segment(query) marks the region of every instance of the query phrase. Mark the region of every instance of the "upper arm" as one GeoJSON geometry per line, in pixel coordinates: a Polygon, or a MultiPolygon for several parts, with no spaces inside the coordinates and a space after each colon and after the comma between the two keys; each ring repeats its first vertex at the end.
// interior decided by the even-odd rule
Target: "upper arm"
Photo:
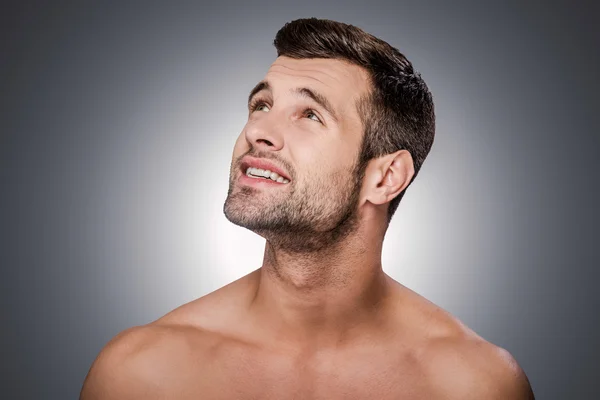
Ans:
{"type": "Polygon", "coordinates": [[[109,342],[94,361],[85,379],[80,395],[80,400],[135,399],[150,399],[152,391],[150,381],[147,377],[147,373],[140,362],[140,352],[144,347],[151,335],[149,328],[141,327],[135,327],[122,332],[109,342]]]}
{"type": "MultiPolygon", "coordinates": [[[[482,376],[479,385],[474,387],[476,392],[487,393],[489,392],[495,396],[489,398],[498,399],[533,400],[534,396],[529,382],[524,372],[510,353],[504,349],[488,344],[490,348],[483,352],[488,353],[489,363],[489,367],[484,370],[484,374],[478,373],[482,376]]],[[[480,367],[477,371],[483,371],[480,367]]]]}
{"type": "Polygon", "coordinates": [[[444,398],[457,399],[522,400],[533,400],[534,396],[529,382],[524,372],[509,352],[482,340],[464,340],[459,343],[447,344],[442,348],[438,349],[438,353],[434,356],[432,366],[436,392],[444,398]]]}

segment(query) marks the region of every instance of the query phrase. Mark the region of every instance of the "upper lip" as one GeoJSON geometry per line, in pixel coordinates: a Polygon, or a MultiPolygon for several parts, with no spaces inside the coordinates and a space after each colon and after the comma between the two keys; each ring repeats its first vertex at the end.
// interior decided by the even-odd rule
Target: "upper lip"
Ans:
{"type": "Polygon", "coordinates": [[[262,169],[271,171],[276,173],[282,177],[291,181],[287,173],[278,167],[271,163],[265,159],[256,158],[248,156],[245,156],[241,162],[241,168],[243,173],[245,174],[247,169],[250,167],[262,169]]]}

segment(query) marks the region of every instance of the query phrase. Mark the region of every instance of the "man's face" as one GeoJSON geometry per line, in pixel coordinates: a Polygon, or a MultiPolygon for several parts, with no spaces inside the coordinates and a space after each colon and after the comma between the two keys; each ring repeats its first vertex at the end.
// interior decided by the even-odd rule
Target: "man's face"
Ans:
{"type": "Polygon", "coordinates": [[[363,133],[363,127],[356,106],[357,100],[369,92],[368,73],[359,67],[340,60],[326,59],[295,59],[279,56],[271,66],[264,79],[251,93],[248,121],[235,144],[232,158],[228,196],[224,206],[225,215],[231,222],[249,229],[273,242],[299,252],[318,250],[340,240],[354,229],[356,221],[356,209],[360,187],[355,171],[363,133]],[[267,169],[280,174],[271,174],[271,178],[259,177],[267,169]],[[258,171],[248,167],[257,167],[264,171],[258,171]]]}

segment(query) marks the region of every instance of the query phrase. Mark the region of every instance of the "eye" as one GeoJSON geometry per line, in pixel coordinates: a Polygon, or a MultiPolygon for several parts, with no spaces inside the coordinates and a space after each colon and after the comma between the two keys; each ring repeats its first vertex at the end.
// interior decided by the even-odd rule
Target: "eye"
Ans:
{"type": "Polygon", "coordinates": [[[322,123],[322,121],[320,119],[312,109],[307,109],[305,112],[305,116],[308,118],[320,123],[322,123]]]}
{"type": "Polygon", "coordinates": [[[254,107],[254,111],[264,111],[268,112],[269,110],[269,106],[267,104],[263,103],[260,103],[255,106],[257,107],[254,107]]]}
{"type": "Polygon", "coordinates": [[[267,112],[270,111],[269,105],[263,100],[258,98],[252,101],[249,106],[249,110],[251,113],[255,111],[263,111],[267,112]]]}

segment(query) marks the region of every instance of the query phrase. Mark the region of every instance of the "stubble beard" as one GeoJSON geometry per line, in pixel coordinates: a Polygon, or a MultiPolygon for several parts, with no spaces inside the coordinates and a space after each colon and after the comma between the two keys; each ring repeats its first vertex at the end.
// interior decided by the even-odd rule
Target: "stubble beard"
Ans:
{"type": "MultiPolygon", "coordinates": [[[[224,214],[230,222],[248,229],[263,237],[274,247],[289,253],[318,253],[334,248],[356,230],[358,222],[358,205],[360,186],[359,175],[356,168],[349,173],[340,171],[324,179],[318,176],[312,177],[306,186],[299,189],[295,186],[278,188],[273,188],[271,194],[269,188],[261,189],[237,185],[231,178],[227,198],[224,205],[224,214]]],[[[286,185],[295,185],[294,181],[286,185]]]]}

